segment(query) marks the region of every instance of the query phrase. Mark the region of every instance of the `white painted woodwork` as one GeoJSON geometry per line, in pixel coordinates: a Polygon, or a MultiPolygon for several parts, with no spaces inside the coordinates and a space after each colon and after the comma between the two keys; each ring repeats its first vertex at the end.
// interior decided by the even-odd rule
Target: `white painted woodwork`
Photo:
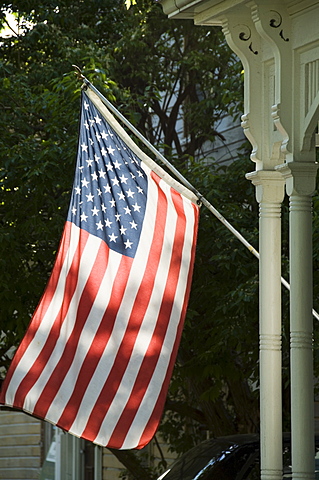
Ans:
{"type": "Polygon", "coordinates": [[[218,25],[222,28],[229,45],[240,58],[245,69],[244,114],[241,121],[244,131],[252,146],[251,158],[255,165],[255,172],[247,175],[256,187],[256,197],[260,204],[260,331],[261,439],[262,445],[261,480],[279,480],[281,476],[278,454],[281,435],[281,362],[280,358],[281,342],[281,320],[280,316],[281,302],[279,291],[281,241],[280,236],[280,179],[286,182],[286,191],[290,198],[290,306],[291,362],[292,467],[294,480],[314,480],[314,444],[312,322],[312,199],[317,169],[315,162],[315,131],[319,117],[319,2],[315,0],[284,0],[280,1],[260,0],[161,0],[164,12],[171,18],[192,18],[197,25],[218,25]]]}

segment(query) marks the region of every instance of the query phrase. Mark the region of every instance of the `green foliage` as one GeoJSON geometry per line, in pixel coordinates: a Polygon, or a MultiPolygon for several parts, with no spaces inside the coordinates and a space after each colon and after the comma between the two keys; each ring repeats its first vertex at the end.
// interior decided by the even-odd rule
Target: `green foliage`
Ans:
{"type": "Polygon", "coordinates": [[[1,323],[2,329],[10,332],[20,338],[28,323],[52,268],[54,257],[65,218],[68,193],[72,179],[74,152],[76,145],[76,113],[64,112],[62,99],[45,89],[41,97],[34,92],[39,85],[30,85],[28,76],[24,73],[17,76],[8,71],[1,74],[2,133],[0,143],[2,158],[0,173],[1,202],[0,213],[1,277],[0,281],[1,323]],[[62,123],[69,126],[62,133],[58,125],[62,123]]]}

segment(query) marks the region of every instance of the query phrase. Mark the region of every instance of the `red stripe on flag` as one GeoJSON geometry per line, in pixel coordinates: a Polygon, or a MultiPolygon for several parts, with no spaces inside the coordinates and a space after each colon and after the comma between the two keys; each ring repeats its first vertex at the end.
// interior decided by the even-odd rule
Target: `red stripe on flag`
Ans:
{"type": "Polygon", "coordinates": [[[18,348],[12,361],[8,372],[3,383],[0,398],[0,403],[5,403],[5,396],[7,388],[15,371],[17,366],[33,339],[37,331],[43,317],[45,314],[49,306],[55,291],[65,259],[68,248],[69,248],[72,224],[68,222],[65,225],[63,234],[61,238],[60,244],[55,262],[54,268],[51,275],[46,288],[35,311],[25,335],[18,348]]]}
{"type": "Polygon", "coordinates": [[[45,418],[47,412],[59,389],[73,361],[78,345],[79,340],[83,330],[85,327],[85,323],[89,314],[97,294],[108,263],[109,249],[105,243],[102,241],[93,266],[78,304],[76,319],[74,323],[73,331],[68,340],[57,364],[40,395],[34,409],[33,413],[41,418],[45,418]]]}
{"type": "Polygon", "coordinates": [[[118,309],[121,304],[123,296],[127,283],[133,259],[129,257],[123,256],[113,285],[110,300],[89,350],[83,362],[72,394],[64,410],[57,423],[58,426],[66,430],[70,429],[76,417],[84,394],[87,389],[91,379],[98,364],[101,359],[104,350],[111,336],[115,321],[118,309]]]}
{"type": "Polygon", "coordinates": [[[158,425],[158,419],[163,411],[166,399],[166,393],[168,390],[172,373],[176,359],[182,333],[190,293],[196,247],[197,234],[198,226],[199,208],[193,204],[194,215],[195,219],[194,226],[193,244],[192,248],[190,266],[188,277],[187,286],[181,316],[181,320],[179,324],[174,346],[171,353],[171,357],[168,369],[166,373],[165,379],[162,385],[161,390],[151,416],[139,441],[140,448],[142,448],[149,443],[150,439],[154,436],[158,425]]]}
{"type": "MultiPolygon", "coordinates": [[[[141,366],[129,399],[121,416],[108,443],[113,448],[120,449],[131,426],[139,406],[146,392],[161,354],[162,347],[170,320],[172,310],[175,299],[176,290],[180,271],[184,241],[186,222],[183,206],[183,202],[180,196],[177,192],[172,190],[173,202],[178,213],[178,217],[175,229],[175,236],[168,276],[166,283],[161,306],[158,316],[154,332],[141,366]]],[[[160,418],[156,418],[156,425],[160,418]]],[[[164,396],[167,392],[161,392],[164,396]]]]}
{"type": "MultiPolygon", "coordinates": [[[[88,420],[86,427],[81,435],[87,439],[93,441],[97,436],[104,418],[117,392],[130,359],[135,342],[152,294],[155,279],[163,245],[164,227],[166,222],[167,210],[167,200],[165,194],[160,190],[158,190],[158,200],[156,216],[155,229],[144,275],[134,302],[127,328],[113,366],[88,420]]],[[[157,176],[157,184],[159,179],[157,176]]]]}
{"type": "MultiPolygon", "coordinates": [[[[44,367],[49,359],[59,337],[61,328],[69,307],[70,302],[74,293],[77,284],[78,276],[78,268],[85,245],[89,236],[87,232],[80,236],[79,242],[67,276],[63,296],[63,302],[59,312],[53,324],[46,340],[39,355],[21,382],[16,391],[14,402],[14,406],[21,409],[23,406],[25,397],[38,379],[44,367]]],[[[38,318],[41,312],[41,309],[39,309],[35,318],[36,325],[41,323],[43,317],[38,318]]],[[[43,301],[47,305],[46,294],[44,294],[43,301]]],[[[49,295],[52,300],[52,293],[50,290],[49,295]]]]}

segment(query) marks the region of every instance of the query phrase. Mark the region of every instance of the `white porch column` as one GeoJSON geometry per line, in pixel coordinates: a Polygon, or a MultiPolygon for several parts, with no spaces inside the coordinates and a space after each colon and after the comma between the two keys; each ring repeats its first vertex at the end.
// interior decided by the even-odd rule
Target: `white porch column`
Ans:
{"type": "Polygon", "coordinates": [[[261,446],[261,480],[282,480],[282,474],[282,387],[281,368],[282,364],[281,353],[281,237],[281,205],[284,195],[284,181],[279,172],[271,171],[258,171],[248,175],[256,188],[256,197],[260,207],[259,230],[259,250],[260,256],[259,271],[260,325],[259,329],[260,341],[259,359],[260,363],[260,416],[261,434],[260,438],[261,446]]]}
{"type": "MultiPolygon", "coordinates": [[[[230,46],[237,54],[243,63],[245,75],[245,112],[242,118],[242,124],[245,133],[252,145],[251,159],[255,162],[256,171],[245,176],[256,186],[256,198],[259,204],[259,355],[260,387],[260,431],[261,453],[261,480],[282,480],[282,356],[281,347],[282,343],[281,298],[281,204],[284,199],[285,178],[273,168],[284,160],[280,147],[282,143],[282,136],[273,126],[273,106],[275,98],[275,74],[274,63],[271,57],[271,50],[256,28],[256,22],[260,17],[254,9],[254,16],[249,8],[241,9],[237,8],[222,20],[223,31],[230,46]]],[[[268,11],[268,22],[272,19],[268,11]]]]}
{"type": "Polygon", "coordinates": [[[292,443],[292,468],[294,480],[315,480],[314,467],[314,414],[313,379],[313,337],[312,296],[313,292],[312,273],[312,197],[315,187],[317,167],[315,163],[293,162],[279,168],[287,179],[287,192],[290,197],[290,316],[290,354],[291,376],[291,421],[292,443]]]}

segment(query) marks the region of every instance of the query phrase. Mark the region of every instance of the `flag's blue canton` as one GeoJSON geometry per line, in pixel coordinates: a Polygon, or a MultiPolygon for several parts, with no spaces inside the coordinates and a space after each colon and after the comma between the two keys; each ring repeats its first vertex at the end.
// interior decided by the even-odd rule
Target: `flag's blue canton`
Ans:
{"type": "Polygon", "coordinates": [[[143,223],[146,205],[147,193],[147,176],[140,166],[141,162],[118,136],[95,107],[85,93],[83,93],[80,132],[80,138],[78,156],[73,191],[68,215],[68,219],[84,230],[103,239],[111,249],[128,256],[134,257],[138,244],[143,223]]]}

